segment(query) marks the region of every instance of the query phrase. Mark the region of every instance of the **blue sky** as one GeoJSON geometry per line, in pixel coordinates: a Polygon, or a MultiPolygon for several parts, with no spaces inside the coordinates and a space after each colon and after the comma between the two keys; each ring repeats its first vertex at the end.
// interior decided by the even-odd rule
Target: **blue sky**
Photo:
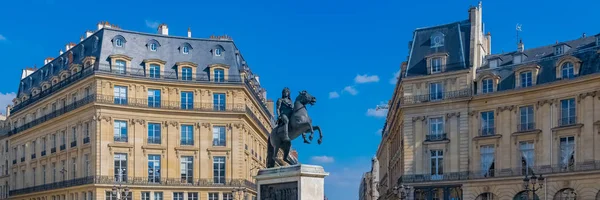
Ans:
{"type": "MultiPolygon", "coordinates": [[[[0,77],[0,105],[3,109],[14,96],[23,67],[43,66],[43,59],[49,56],[56,57],[60,49],[70,42],[77,42],[85,30],[95,30],[97,21],[108,21],[125,29],[146,32],[155,32],[159,23],[168,23],[170,35],[186,36],[187,26],[192,28],[193,36],[206,38],[212,35],[231,35],[253,71],[261,76],[261,82],[267,89],[269,98],[277,99],[283,86],[290,87],[294,95],[301,90],[307,90],[320,100],[309,111],[315,124],[321,126],[325,134],[324,145],[303,145],[300,138],[293,146],[298,149],[301,162],[322,165],[332,174],[326,180],[326,195],[333,200],[357,199],[357,191],[361,174],[370,169],[370,159],[374,154],[381,139],[379,132],[384,122],[384,112],[372,112],[376,105],[386,101],[391,97],[394,87],[390,82],[399,68],[399,64],[406,59],[409,41],[415,28],[437,25],[467,19],[469,5],[476,5],[478,1],[364,1],[350,0],[340,1],[318,0],[286,1],[105,1],[97,2],[89,1],[26,0],[3,2],[0,14],[0,62],[2,66],[0,77]]],[[[523,24],[521,34],[526,48],[550,44],[579,37],[585,32],[589,37],[600,32],[600,22],[595,14],[599,6],[598,2],[591,0],[569,4],[559,1],[483,1],[483,18],[486,30],[492,33],[492,53],[516,50],[515,23],[523,24]]]]}

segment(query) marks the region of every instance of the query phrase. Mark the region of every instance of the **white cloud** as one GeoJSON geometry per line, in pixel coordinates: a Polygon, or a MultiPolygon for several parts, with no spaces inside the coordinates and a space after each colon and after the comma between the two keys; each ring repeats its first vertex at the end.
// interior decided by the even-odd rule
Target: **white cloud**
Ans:
{"type": "Polygon", "coordinates": [[[312,162],[321,163],[332,163],[334,162],[334,158],[333,157],[325,156],[312,156],[311,159],[312,162]]]}
{"type": "Polygon", "coordinates": [[[145,20],[145,23],[147,27],[156,29],[161,24],[157,21],[147,20],[145,20]]]}
{"type": "Polygon", "coordinates": [[[353,95],[353,96],[358,94],[358,91],[352,86],[347,86],[342,90],[344,91],[352,95],[353,95]]]}
{"type": "Polygon", "coordinates": [[[330,92],[329,95],[329,99],[333,99],[338,98],[340,97],[339,93],[334,91],[335,92],[330,92]]]}
{"type": "Polygon", "coordinates": [[[395,85],[397,83],[400,73],[400,71],[398,71],[394,73],[393,76],[389,81],[390,84],[395,85]]]}
{"type": "Polygon", "coordinates": [[[7,106],[8,105],[12,105],[12,101],[16,96],[17,95],[13,92],[11,93],[5,93],[7,94],[0,93],[0,112],[5,115],[5,110],[7,106]]]}
{"type": "Polygon", "coordinates": [[[7,40],[5,36],[4,38],[4,36],[0,34],[0,41],[4,41],[7,40]]]}
{"type": "Polygon", "coordinates": [[[369,108],[367,111],[366,115],[369,116],[381,118],[385,118],[387,114],[388,110],[386,109],[381,109],[369,108]]]}
{"type": "Polygon", "coordinates": [[[354,83],[360,84],[364,83],[379,82],[379,77],[376,75],[374,75],[370,76],[366,74],[364,75],[357,75],[354,80],[356,82],[354,83]]]}

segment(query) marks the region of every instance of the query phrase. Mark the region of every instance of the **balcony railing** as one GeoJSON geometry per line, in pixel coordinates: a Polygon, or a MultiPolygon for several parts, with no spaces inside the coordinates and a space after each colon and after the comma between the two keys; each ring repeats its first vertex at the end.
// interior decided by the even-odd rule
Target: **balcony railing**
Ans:
{"type": "Polygon", "coordinates": [[[114,141],[117,142],[128,142],[128,137],[126,136],[114,136],[114,141]]]}
{"type": "Polygon", "coordinates": [[[479,135],[482,136],[491,136],[496,134],[495,131],[495,127],[484,127],[480,129],[479,130],[479,135]]]}
{"type": "Polygon", "coordinates": [[[517,125],[517,130],[520,132],[524,132],[534,130],[535,128],[536,127],[534,122],[531,122],[527,123],[521,123],[517,125]]]}
{"type": "Polygon", "coordinates": [[[128,177],[126,181],[119,181],[113,176],[90,176],[88,177],[80,178],[64,181],[31,187],[13,190],[10,190],[9,195],[14,196],[32,193],[78,186],[90,184],[119,184],[127,186],[144,185],[178,186],[194,186],[199,187],[222,188],[235,188],[244,187],[248,189],[256,191],[257,189],[256,184],[246,179],[230,179],[222,183],[216,183],[211,179],[193,179],[189,182],[180,178],[176,178],[162,179],[160,182],[156,183],[151,182],[147,177],[128,177]]]}
{"type": "Polygon", "coordinates": [[[90,142],[90,138],[89,137],[85,137],[84,139],[83,137],[83,144],[86,144],[90,142]]]}
{"type": "Polygon", "coordinates": [[[600,170],[600,160],[598,161],[591,161],[576,163],[569,165],[562,164],[546,165],[530,167],[527,169],[520,167],[500,169],[495,169],[479,171],[469,171],[444,173],[443,176],[426,174],[421,174],[405,175],[400,178],[403,183],[440,182],[438,181],[452,181],[469,180],[484,179],[506,177],[520,177],[524,176],[524,173],[531,173],[547,175],[550,174],[557,174],[573,172],[591,171],[600,170]]]}
{"type": "Polygon", "coordinates": [[[42,150],[44,151],[41,151],[41,156],[46,156],[46,150],[42,150]]]}
{"type": "Polygon", "coordinates": [[[31,154],[31,159],[36,159],[36,154],[34,153],[35,154],[31,154]]]}
{"type": "Polygon", "coordinates": [[[70,144],[70,146],[71,148],[77,146],[77,142],[76,141],[72,141],[70,144]]]}
{"type": "Polygon", "coordinates": [[[51,153],[55,153],[56,151],[56,147],[52,147],[54,148],[51,148],[51,153]]]}
{"type": "Polygon", "coordinates": [[[570,116],[568,117],[563,117],[559,118],[558,122],[559,126],[568,126],[573,125],[577,123],[576,116],[570,116]]]}
{"type": "Polygon", "coordinates": [[[436,134],[430,134],[426,135],[426,141],[438,141],[447,140],[447,134],[445,133],[441,133],[436,134]]]}
{"type": "Polygon", "coordinates": [[[400,102],[401,105],[412,104],[428,102],[455,99],[470,97],[472,96],[472,92],[471,89],[462,89],[464,90],[460,90],[447,92],[434,93],[421,95],[406,96],[401,99],[400,102]]]}
{"type": "Polygon", "coordinates": [[[194,141],[190,139],[188,140],[181,140],[181,145],[187,145],[191,146],[194,145],[194,141]]]}
{"type": "Polygon", "coordinates": [[[60,151],[62,151],[66,149],[66,145],[65,144],[61,144],[63,145],[60,145],[60,151]]]}
{"type": "Polygon", "coordinates": [[[157,136],[149,136],[147,140],[147,143],[150,144],[161,144],[161,137],[157,136]]]}

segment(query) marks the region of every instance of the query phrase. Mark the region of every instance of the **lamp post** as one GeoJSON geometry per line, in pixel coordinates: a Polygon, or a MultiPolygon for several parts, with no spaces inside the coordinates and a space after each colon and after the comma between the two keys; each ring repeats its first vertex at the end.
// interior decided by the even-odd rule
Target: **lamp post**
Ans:
{"type": "Polygon", "coordinates": [[[398,198],[402,200],[407,199],[408,196],[410,192],[411,188],[410,186],[400,185],[401,186],[396,186],[393,188],[393,192],[398,198]]]}
{"type": "Polygon", "coordinates": [[[130,190],[128,186],[123,187],[123,186],[119,184],[117,187],[117,185],[113,185],[112,191],[112,195],[117,198],[115,199],[117,200],[127,200],[130,194],[130,190]]]}
{"type": "Polygon", "coordinates": [[[541,175],[538,177],[534,174],[529,178],[526,173],[524,180],[523,178],[524,195],[527,197],[524,199],[529,199],[530,193],[534,200],[538,200],[536,198],[536,192],[542,188],[544,183],[545,178],[541,175]]]}

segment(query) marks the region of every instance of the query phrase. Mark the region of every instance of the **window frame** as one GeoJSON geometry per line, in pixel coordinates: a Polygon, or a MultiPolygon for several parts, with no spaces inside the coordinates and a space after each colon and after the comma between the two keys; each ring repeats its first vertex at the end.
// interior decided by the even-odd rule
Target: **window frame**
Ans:
{"type": "Polygon", "coordinates": [[[224,156],[213,156],[213,182],[216,184],[225,184],[226,176],[226,157],[224,156]]]}
{"type": "Polygon", "coordinates": [[[148,89],[147,93],[148,97],[147,96],[148,102],[148,107],[153,108],[161,108],[161,103],[162,105],[161,98],[161,90],[159,89],[148,89]]]}
{"type": "Polygon", "coordinates": [[[194,157],[192,156],[181,156],[180,159],[180,168],[181,182],[188,183],[193,183],[194,181],[193,177],[194,173],[193,174],[194,168],[194,157]]]}
{"type": "Polygon", "coordinates": [[[219,93],[215,92],[217,93],[213,93],[213,110],[216,111],[225,111],[227,106],[226,100],[226,94],[224,93],[219,93]]]}
{"type": "Polygon", "coordinates": [[[434,83],[429,83],[429,97],[430,101],[439,101],[444,99],[444,87],[442,82],[432,82],[434,83]]]}
{"type": "Polygon", "coordinates": [[[533,86],[533,72],[529,70],[525,71],[523,71],[519,73],[520,85],[521,88],[524,88],[533,86]]]}
{"type": "Polygon", "coordinates": [[[180,94],[180,108],[183,110],[190,110],[194,109],[194,92],[192,91],[181,91],[180,94]]]}
{"type": "Polygon", "coordinates": [[[160,145],[162,144],[162,128],[161,123],[157,123],[149,122],[147,125],[147,144],[160,145]]]}
{"type": "Polygon", "coordinates": [[[227,135],[226,126],[213,126],[212,132],[212,146],[215,147],[226,147],[227,145],[227,135]]]}
{"type": "Polygon", "coordinates": [[[113,158],[113,165],[114,177],[116,182],[127,182],[128,178],[128,157],[127,153],[114,153],[113,158]]]}
{"type": "Polygon", "coordinates": [[[128,141],[128,126],[127,121],[123,120],[116,120],[113,122],[114,142],[123,142],[127,143],[128,141]],[[117,123],[118,125],[118,130],[117,127],[117,123]]]}
{"type": "Polygon", "coordinates": [[[431,179],[434,180],[440,180],[443,178],[444,170],[444,154],[443,150],[430,150],[430,171],[431,179]]]}
{"type": "Polygon", "coordinates": [[[149,154],[148,157],[148,182],[153,183],[161,183],[161,172],[162,174],[161,165],[161,155],[157,154],[149,154]],[[150,168],[150,163],[154,164],[153,165],[152,168],[150,168]]]}
{"type": "Polygon", "coordinates": [[[482,86],[482,94],[485,94],[494,92],[494,84],[495,84],[493,79],[491,78],[483,78],[481,82],[482,86]]]}
{"type": "Polygon", "coordinates": [[[180,133],[180,145],[184,146],[193,146],[194,144],[194,134],[193,125],[182,124],[180,128],[181,129],[180,133]]]}

